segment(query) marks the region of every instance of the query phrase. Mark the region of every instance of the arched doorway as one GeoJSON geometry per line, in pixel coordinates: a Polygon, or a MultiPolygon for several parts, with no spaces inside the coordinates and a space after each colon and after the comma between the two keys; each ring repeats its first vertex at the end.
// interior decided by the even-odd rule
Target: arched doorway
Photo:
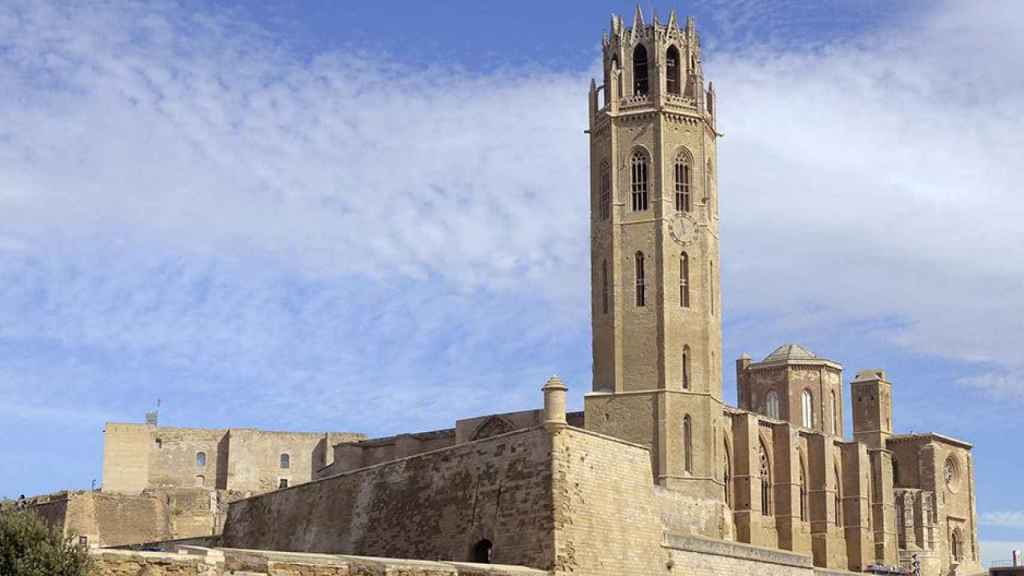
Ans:
{"type": "Polygon", "coordinates": [[[471,561],[477,563],[491,563],[491,559],[493,554],[493,545],[491,541],[487,539],[482,539],[473,546],[472,552],[471,561]]]}

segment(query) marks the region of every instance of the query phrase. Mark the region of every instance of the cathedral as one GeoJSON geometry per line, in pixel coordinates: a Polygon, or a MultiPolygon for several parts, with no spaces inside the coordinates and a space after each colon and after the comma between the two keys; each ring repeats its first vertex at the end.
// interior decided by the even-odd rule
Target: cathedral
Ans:
{"type": "MultiPolygon", "coordinates": [[[[898,434],[892,419],[893,384],[882,369],[860,369],[849,381],[852,406],[845,406],[843,365],[795,344],[783,344],[759,361],[745,355],[735,361],[738,407],[723,402],[722,313],[719,210],[718,168],[716,92],[704,76],[700,39],[693,20],[647,21],[638,8],[630,26],[616,16],[603,39],[603,79],[590,83],[589,106],[593,382],[582,412],[565,412],[566,385],[554,377],[543,387],[544,409],[460,420],[453,428],[381,438],[339,434],[296,438],[237,431],[175,433],[155,425],[107,425],[103,491],[137,494],[153,488],[157,469],[161,490],[235,491],[209,545],[222,548],[507,565],[509,573],[596,576],[695,574],[729,574],[826,576],[848,572],[938,575],[980,573],[971,444],[936,433],[898,434]]],[[[454,567],[452,573],[479,573],[454,567]]]]}

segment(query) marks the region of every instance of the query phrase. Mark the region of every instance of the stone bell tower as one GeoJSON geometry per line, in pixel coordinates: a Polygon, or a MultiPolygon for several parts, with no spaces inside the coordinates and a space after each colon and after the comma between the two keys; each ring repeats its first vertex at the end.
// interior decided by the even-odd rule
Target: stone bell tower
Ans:
{"type": "Polygon", "coordinates": [[[603,38],[604,85],[591,84],[590,99],[593,392],[586,398],[586,423],[590,429],[650,446],[654,455],[654,474],[660,484],[721,497],[724,453],[721,432],[721,320],[714,90],[704,86],[699,39],[692,18],[681,29],[673,12],[667,23],[647,22],[638,7],[631,27],[613,15],[610,33],[603,38]]]}

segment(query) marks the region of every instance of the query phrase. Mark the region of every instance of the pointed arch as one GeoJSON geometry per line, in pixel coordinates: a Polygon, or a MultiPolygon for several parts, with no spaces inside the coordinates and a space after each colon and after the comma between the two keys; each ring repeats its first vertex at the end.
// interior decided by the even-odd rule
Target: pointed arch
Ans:
{"type": "Polygon", "coordinates": [[[673,45],[666,50],[666,85],[668,94],[679,95],[681,92],[681,72],[680,57],[679,50],[673,45]]]}
{"type": "Polygon", "coordinates": [[[516,429],[515,425],[511,421],[499,416],[491,416],[479,425],[474,432],[471,440],[478,440],[491,437],[510,432],[516,429]]]}
{"type": "Polygon", "coordinates": [[[731,508],[732,506],[732,481],[731,454],[728,439],[724,433],[723,436],[723,453],[724,457],[723,464],[723,479],[724,497],[726,505],[731,508]]]}
{"type": "Polygon", "coordinates": [[[609,284],[607,260],[602,260],[602,313],[607,315],[609,308],[609,284]]]}
{"type": "Polygon", "coordinates": [[[800,470],[800,499],[799,504],[800,520],[805,522],[809,519],[808,514],[809,510],[808,493],[808,480],[806,466],[802,450],[798,454],[800,470]]]}
{"type": "Polygon", "coordinates": [[[831,424],[831,431],[832,435],[838,435],[839,431],[837,405],[836,394],[834,390],[830,390],[830,402],[831,424]]]}
{"type": "Polygon", "coordinates": [[[835,493],[834,497],[835,513],[835,525],[842,528],[843,524],[842,501],[843,503],[841,475],[838,466],[834,468],[835,480],[835,493]]]}
{"type": "Polygon", "coordinates": [[[692,207],[692,162],[690,153],[684,149],[678,152],[675,159],[674,169],[675,197],[675,210],[681,212],[690,212],[692,207]]]}
{"type": "Polygon", "coordinates": [[[960,563],[963,558],[963,538],[962,533],[959,527],[953,529],[950,539],[950,544],[951,560],[955,563],[960,563]]]}
{"type": "Polygon", "coordinates": [[[634,96],[646,95],[648,92],[648,60],[647,51],[643,44],[639,44],[634,48],[633,55],[633,78],[634,96]]]}
{"type": "Polygon", "coordinates": [[[706,180],[705,201],[707,209],[707,213],[709,217],[717,213],[714,204],[715,198],[714,166],[710,158],[708,159],[706,165],[706,180]]]}
{"type": "Polygon", "coordinates": [[[715,282],[715,273],[714,262],[710,261],[708,270],[709,274],[708,288],[709,308],[710,313],[713,317],[716,313],[715,282]]]}
{"type": "Polygon", "coordinates": [[[684,461],[684,469],[687,474],[691,474],[693,471],[693,454],[692,431],[692,421],[690,415],[685,415],[683,421],[683,439],[684,461]]]}
{"type": "Polygon", "coordinates": [[[685,251],[680,254],[680,276],[679,280],[680,292],[680,303],[683,308],[690,308],[690,264],[688,255],[685,251]]]}
{"type": "Polygon", "coordinates": [[[690,348],[688,345],[684,345],[681,359],[682,363],[681,367],[682,377],[682,388],[685,390],[690,388],[691,378],[691,357],[690,348]]]}
{"type": "Polygon", "coordinates": [[[609,161],[605,160],[601,162],[599,173],[600,185],[599,204],[599,216],[602,221],[610,219],[612,198],[611,195],[611,184],[609,161]]]}
{"type": "Polygon", "coordinates": [[[636,150],[633,154],[630,162],[631,188],[631,201],[633,211],[646,211],[648,207],[649,165],[647,154],[641,150],[636,150]]]}
{"type": "Polygon", "coordinates": [[[636,306],[641,307],[645,306],[646,299],[645,288],[645,269],[644,271],[645,260],[643,252],[639,251],[635,255],[635,297],[636,306]]]}
{"type": "Polygon", "coordinates": [[[804,428],[812,428],[814,423],[813,404],[813,396],[810,390],[805,389],[801,394],[801,423],[804,428]]]}
{"type": "Polygon", "coordinates": [[[762,440],[759,444],[760,473],[761,495],[761,512],[763,516],[770,516],[772,513],[772,505],[771,490],[772,484],[769,454],[762,440]]]}
{"type": "Polygon", "coordinates": [[[779,401],[777,391],[771,390],[766,394],[765,409],[766,415],[772,418],[779,419],[779,401]]]}

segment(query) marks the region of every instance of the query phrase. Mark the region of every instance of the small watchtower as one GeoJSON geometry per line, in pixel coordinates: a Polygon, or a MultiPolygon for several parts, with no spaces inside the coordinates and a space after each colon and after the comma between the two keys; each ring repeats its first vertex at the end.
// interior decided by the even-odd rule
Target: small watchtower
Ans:
{"type": "Polygon", "coordinates": [[[892,436],[892,398],[891,383],[887,381],[884,369],[860,370],[851,384],[851,395],[853,406],[854,438],[872,448],[885,448],[887,439],[892,436]]]}

